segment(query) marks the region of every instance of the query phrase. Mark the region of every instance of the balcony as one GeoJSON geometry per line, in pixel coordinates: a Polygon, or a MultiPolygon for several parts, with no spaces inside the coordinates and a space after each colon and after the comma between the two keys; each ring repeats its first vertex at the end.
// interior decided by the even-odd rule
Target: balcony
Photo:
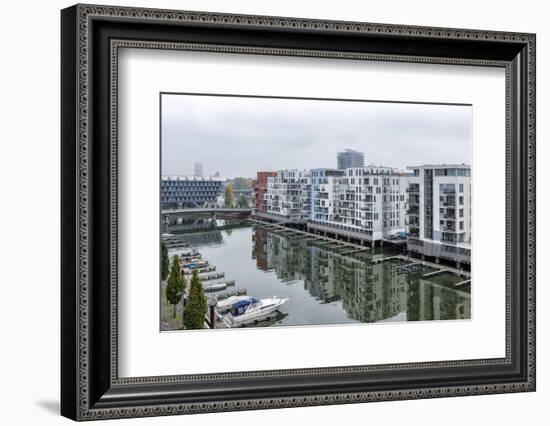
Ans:
{"type": "Polygon", "coordinates": [[[442,213],[442,215],[445,210],[448,212],[451,211],[453,211],[453,213],[456,208],[456,203],[455,205],[453,201],[450,202],[454,204],[440,204],[442,213]]]}
{"type": "Polygon", "coordinates": [[[361,196],[359,197],[359,201],[369,203],[375,203],[373,196],[369,195],[365,196],[361,196]]]}
{"type": "Polygon", "coordinates": [[[453,226],[446,225],[441,228],[441,231],[444,233],[456,233],[456,226],[452,225],[453,226]]]}
{"type": "Polygon", "coordinates": [[[453,187],[446,187],[440,188],[440,193],[445,194],[456,194],[456,187],[455,189],[453,184],[453,187]]]}
{"type": "Polygon", "coordinates": [[[417,195],[409,195],[408,199],[408,203],[411,204],[419,205],[420,203],[420,197],[417,195]]]}

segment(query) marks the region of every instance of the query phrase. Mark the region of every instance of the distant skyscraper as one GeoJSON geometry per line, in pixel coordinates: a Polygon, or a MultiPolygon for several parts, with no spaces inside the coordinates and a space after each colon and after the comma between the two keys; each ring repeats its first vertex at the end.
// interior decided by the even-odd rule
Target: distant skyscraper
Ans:
{"type": "Polygon", "coordinates": [[[364,167],[364,153],[360,152],[350,149],[346,149],[342,152],[337,153],[337,169],[355,168],[364,167]]]}
{"type": "Polygon", "coordinates": [[[202,177],[204,176],[203,165],[202,163],[196,162],[195,163],[194,176],[198,177],[202,177]]]}

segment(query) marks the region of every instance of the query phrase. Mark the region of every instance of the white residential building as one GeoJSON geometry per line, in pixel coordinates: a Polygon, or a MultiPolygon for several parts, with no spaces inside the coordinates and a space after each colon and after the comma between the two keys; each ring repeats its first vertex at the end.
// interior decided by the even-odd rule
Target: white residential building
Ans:
{"type": "Polygon", "coordinates": [[[402,173],[397,169],[389,167],[368,166],[366,167],[346,169],[340,190],[340,222],[363,231],[370,236],[369,240],[376,241],[405,231],[405,190],[407,186],[408,176],[402,173]]]}
{"type": "Polygon", "coordinates": [[[471,225],[471,166],[463,165],[426,165],[415,167],[407,167],[414,172],[409,181],[408,194],[407,226],[409,235],[408,244],[408,250],[419,253],[423,256],[433,257],[437,261],[442,258],[462,263],[470,263],[471,225]]]}
{"type": "Polygon", "coordinates": [[[321,169],[311,169],[311,204],[309,213],[307,215],[307,219],[329,222],[336,222],[338,217],[339,193],[341,178],[345,175],[345,170],[331,169],[321,169]]]}
{"type": "Polygon", "coordinates": [[[396,169],[388,167],[369,166],[365,167],[349,168],[344,170],[324,169],[318,169],[312,170],[312,197],[313,209],[307,225],[314,230],[335,234],[364,241],[374,242],[405,231],[405,191],[407,187],[407,176],[396,169]],[[315,190],[315,179],[319,179],[318,191],[315,190]]]}
{"type": "Polygon", "coordinates": [[[269,176],[267,179],[267,187],[265,195],[267,213],[282,216],[288,219],[295,220],[302,219],[304,215],[304,211],[309,211],[310,201],[310,172],[306,170],[282,170],[277,172],[275,176],[269,176]]]}

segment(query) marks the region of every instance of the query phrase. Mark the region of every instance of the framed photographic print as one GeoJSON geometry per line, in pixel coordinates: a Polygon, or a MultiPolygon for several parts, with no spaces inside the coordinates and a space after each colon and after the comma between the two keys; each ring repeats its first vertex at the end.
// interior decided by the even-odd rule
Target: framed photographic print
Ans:
{"type": "Polygon", "coordinates": [[[62,415],[77,420],[131,417],[527,391],[535,391],[535,36],[531,34],[84,5],[62,10],[62,361],[62,415]]]}

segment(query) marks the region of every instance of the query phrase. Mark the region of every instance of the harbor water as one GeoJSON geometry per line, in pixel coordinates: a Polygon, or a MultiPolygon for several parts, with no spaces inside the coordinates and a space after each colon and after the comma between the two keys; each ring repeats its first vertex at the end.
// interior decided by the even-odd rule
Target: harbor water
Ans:
{"type": "MultiPolygon", "coordinates": [[[[224,280],[235,280],[235,290],[246,290],[248,296],[260,299],[273,296],[288,297],[289,301],[283,305],[277,318],[264,325],[273,326],[284,326],[407,321],[470,319],[470,286],[455,286],[464,279],[450,272],[442,272],[424,277],[437,269],[396,258],[376,263],[372,261],[395,256],[399,254],[389,247],[370,249],[354,254],[344,255],[335,250],[323,248],[315,239],[299,238],[288,232],[281,233],[259,225],[221,229],[177,235],[180,241],[196,249],[210,265],[215,265],[216,271],[225,273],[224,280]]],[[[161,330],[179,329],[177,322],[168,322],[172,307],[161,303],[161,330]]],[[[173,255],[187,249],[171,248],[168,254],[173,255]]]]}

